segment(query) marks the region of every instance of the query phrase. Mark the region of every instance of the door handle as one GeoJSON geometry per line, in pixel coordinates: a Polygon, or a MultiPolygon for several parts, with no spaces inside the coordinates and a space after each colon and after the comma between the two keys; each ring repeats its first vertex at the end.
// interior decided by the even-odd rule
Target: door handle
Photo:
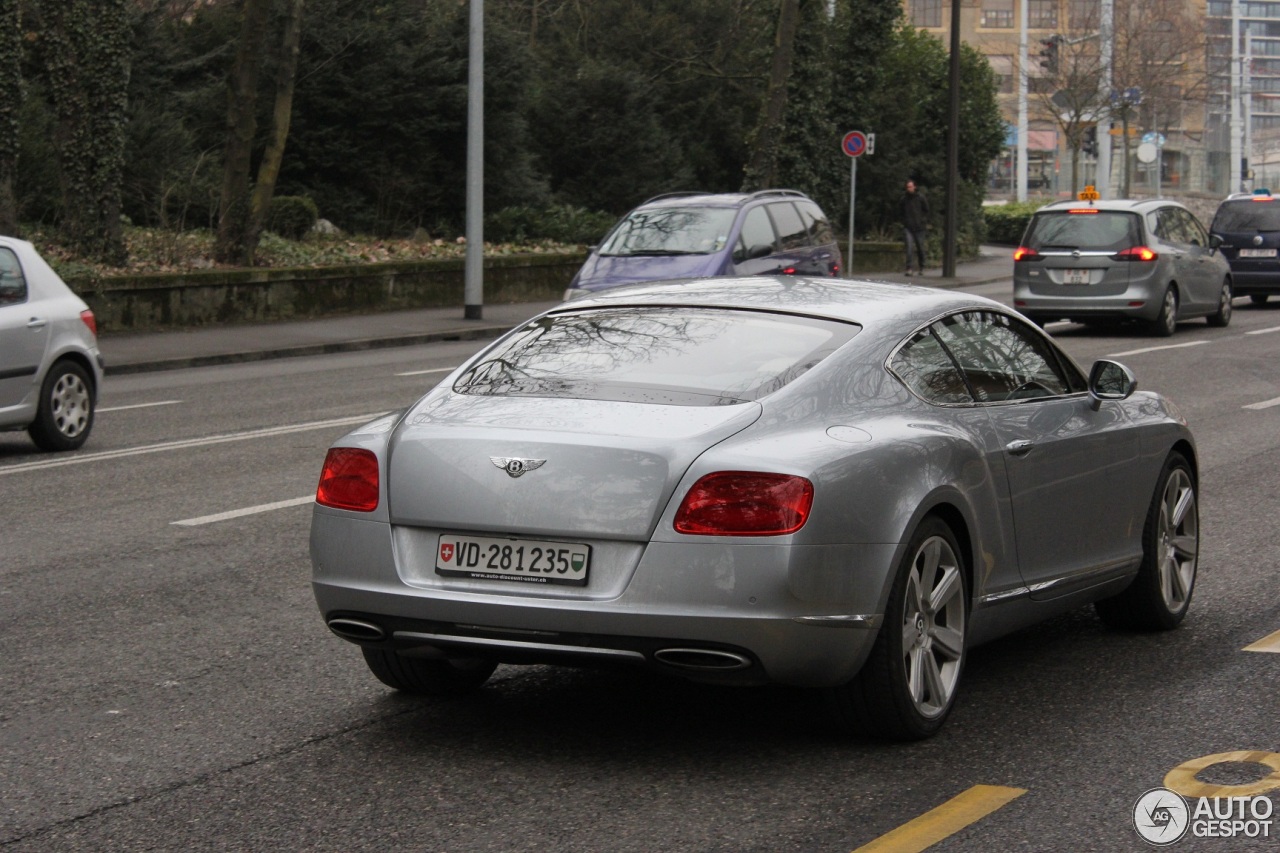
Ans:
{"type": "Polygon", "coordinates": [[[48,324],[48,320],[44,318],[32,317],[26,325],[26,328],[34,330],[42,328],[48,324]]]}
{"type": "Polygon", "coordinates": [[[1016,457],[1024,456],[1030,453],[1035,446],[1033,442],[1026,440],[1017,440],[1006,445],[1006,450],[1012,455],[1016,457]]]}

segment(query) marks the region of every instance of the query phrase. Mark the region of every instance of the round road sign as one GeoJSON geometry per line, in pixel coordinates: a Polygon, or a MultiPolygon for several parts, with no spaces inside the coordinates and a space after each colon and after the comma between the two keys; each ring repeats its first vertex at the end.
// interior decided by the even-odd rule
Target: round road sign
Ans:
{"type": "Polygon", "coordinates": [[[867,139],[865,134],[859,131],[851,131],[843,137],[841,145],[843,152],[850,157],[858,157],[865,153],[867,146],[867,139]]]}

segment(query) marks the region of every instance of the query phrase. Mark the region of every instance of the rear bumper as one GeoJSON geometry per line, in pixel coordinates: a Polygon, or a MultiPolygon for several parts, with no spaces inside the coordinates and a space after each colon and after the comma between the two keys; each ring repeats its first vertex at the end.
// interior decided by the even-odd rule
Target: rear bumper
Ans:
{"type": "Polygon", "coordinates": [[[814,687],[839,685],[850,680],[862,665],[876,637],[897,546],[795,546],[733,543],[649,544],[622,589],[530,589],[530,584],[462,582],[456,585],[397,565],[396,539],[388,524],[317,514],[312,529],[313,594],[327,624],[341,637],[360,644],[427,656],[482,656],[509,663],[641,665],[698,681],[741,685],[775,683],[814,687]]]}
{"type": "Polygon", "coordinates": [[[1232,269],[1232,283],[1233,293],[1238,296],[1258,294],[1280,294],[1280,269],[1259,272],[1255,271],[1239,271],[1232,269]]]}

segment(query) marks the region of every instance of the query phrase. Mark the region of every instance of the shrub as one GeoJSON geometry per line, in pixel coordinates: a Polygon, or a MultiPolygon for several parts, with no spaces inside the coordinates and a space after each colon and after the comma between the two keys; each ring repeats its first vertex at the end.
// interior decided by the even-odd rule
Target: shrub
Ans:
{"type": "Polygon", "coordinates": [[[1029,200],[1025,202],[1010,202],[1004,205],[997,205],[986,207],[983,212],[987,227],[987,241],[997,244],[1015,245],[1019,243],[1032,214],[1046,203],[1046,200],[1029,200]]]}
{"type": "Polygon", "coordinates": [[[272,199],[267,226],[268,230],[288,239],[299,240],[307,234],[316,223],[319,217],[317,206],[311,198],[304,196],[280,196],[272,199]]]}
{"type": "Polygon", "coordinates": [[[488,216],[485,223],[485,239],[497,242],[515,242],[544,239],[566,244],[593,244],[599,241],[615,222],[615,217],[607,213],[595,212],[570,205],[555,205],[543,208],[524,206],[509,207],[488,216]]]}

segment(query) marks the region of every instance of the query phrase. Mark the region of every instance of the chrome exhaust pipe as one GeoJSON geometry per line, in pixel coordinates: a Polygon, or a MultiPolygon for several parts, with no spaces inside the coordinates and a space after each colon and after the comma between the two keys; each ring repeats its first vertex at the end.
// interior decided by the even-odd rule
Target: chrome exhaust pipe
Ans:
{"type": "Polygon", "coordinates": [[[657,651],[653,655],[655,659],[667,665],[687,670],[708,671],[734,671],[752,667],[752,661],[743,655],[722,650],[687,648],[669,648],[657,651]]]}
{"type": "Polygon", "coordinates": [[[327,625],[335,634],[344,639],[356,642],[375,642],[385,640],[387,635],[384,629],[377,625],[366,621],[343,617],[339,617],[328,620],[327,625]]]}

